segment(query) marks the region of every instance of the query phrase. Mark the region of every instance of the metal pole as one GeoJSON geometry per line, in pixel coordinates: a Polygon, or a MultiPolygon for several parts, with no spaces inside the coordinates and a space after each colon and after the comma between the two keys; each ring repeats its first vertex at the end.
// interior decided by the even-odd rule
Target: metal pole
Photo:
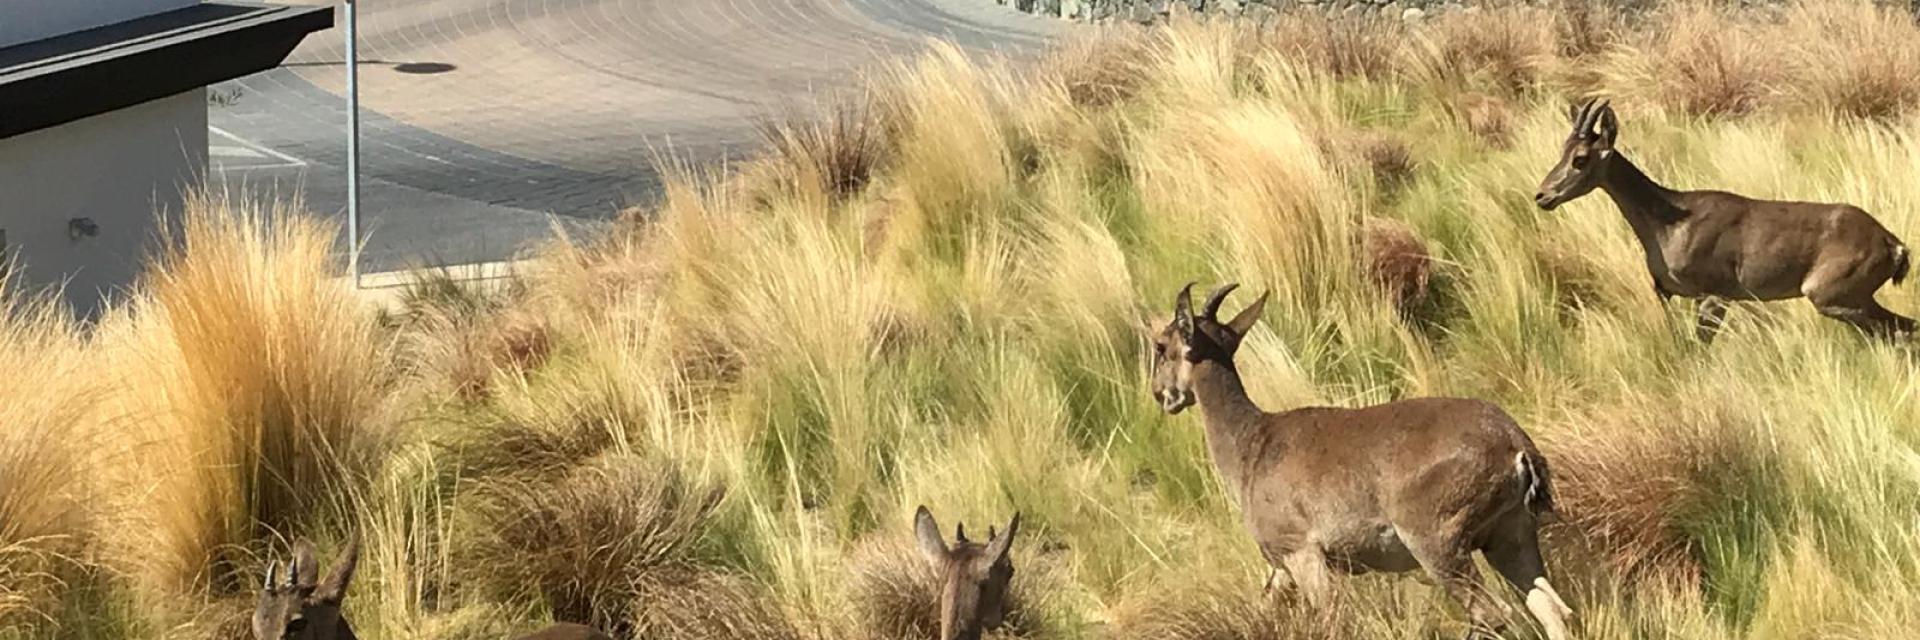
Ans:
{"type": "Polygon", "coordinates": [[[350,275],[355,289],[361,286],[359,258],[359,201],[360,197],[359,180],[359,129],[360,121],[358,91],[357,21],[355,0],[345,0],[344,6],[348,117],[347,162],[347,195],[350,275]]]}

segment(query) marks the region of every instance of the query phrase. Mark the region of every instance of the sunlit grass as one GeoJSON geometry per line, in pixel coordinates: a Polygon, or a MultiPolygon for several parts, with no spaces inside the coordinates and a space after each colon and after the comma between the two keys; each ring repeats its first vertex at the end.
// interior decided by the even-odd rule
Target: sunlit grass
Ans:
{"type": "MultiPolygon", "coordinates": [[[[129,301],[89,331],[40,305],[8,298],[0,326],[0,369],[46,371],[0,391],[0,618],[53,638],[96,611],[119,636],[235,635],[260,563],[298,535],[319,539],[325,558],[356,533],[367,549],[348,609],[368,637],[508,637],[554,618],[588,620],[648,638],[855,638],[924,632],[930,589],[909,546],[911,512],[919,503],[978,534],[1020,511],[1017,637],[1286,638],[1458,636],[1465,618],[1430,585],[1382,575],[1341,582],[1337,608],[1321,612],[1259,592],[1266,571],[1210,461],[1196,417],[1162,415],[1146,396],[1141,326],[1164,321],[1182,284],[1239,281],[1234,307],[1267,290],[1274,299],[1238,357],[1252,395],[1268,409],[1451,394],[1496,400],[1517,416],[1551,459],[1566,522],[1549,530],[1550,558],[1587,638],[1899,637],[1920,623],[1920,383],[1909,347],[1874,344],[1796,301],[1739,306],[1711,347],[1691,340],[1692,305],[1654,296],[1640,246],[1604,195],[1542,213],[1528,199],[1567,135],[1566,104],[1594,91],[1619,97],[1622,150],[1666,185],[1862,205],[1902,238],[1920,238],[1920,150],[1905,59],[1920,30],[1871,8],[1821,3],[1772,22],[1690,7],[1629,19],[1521,7],[1437,18],[1431,26],[1304,19],[1269,31],[1222,22],[1106,32],[1074,44],[1038,71],[970,58],[949,46],[891,69],[825,123],[771,126],[776,148],[737,174],[677,168],[663,200],[603,238],[556,241],[497,293],[434,288],[384,325],[333,277],[329,229],[287,211],[220,199],[200,201],[129,301]],[[1426,251],[1419,304],[1399,309],[1373,279],[1369,235],[1384,225],[1426,251]],[[1860,45],[1817,36],[1859,25],[1860,45]]],[[[1920,307],[1911,287],[1889,287],[1880,300],[1903,313],[1920,307]]]]}

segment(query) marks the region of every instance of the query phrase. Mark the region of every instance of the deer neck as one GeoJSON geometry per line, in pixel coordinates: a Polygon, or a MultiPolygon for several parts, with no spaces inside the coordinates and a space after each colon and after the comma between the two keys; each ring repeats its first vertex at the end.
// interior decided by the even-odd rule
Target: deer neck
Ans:
{"type": "Polygon", "coordinates": [[[1248,442],[1265,414],[1248,395],[1237,370],[1231,363],[1209,360],[1196,364],[1192,372],[1194,393],[1203,414],[1209,452],[1222,479],[1237,493],[1243,489],[1245,454],[1248,442]]]}
{"type": "Polygon", "coordinates": [[[1641,241],[1652,246],[1666,227],[1682,220],[1687,212],[1677,204],[1677,193],[1655,182],[1622,154],[1616,151],[1612,155],[1599,187],[1608,194],[1641,241]]]}

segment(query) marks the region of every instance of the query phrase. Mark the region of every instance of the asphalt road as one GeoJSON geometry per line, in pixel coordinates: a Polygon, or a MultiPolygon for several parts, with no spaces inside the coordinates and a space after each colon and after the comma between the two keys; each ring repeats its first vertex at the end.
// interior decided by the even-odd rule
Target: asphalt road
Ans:
{"type": "MultiPolygon", "coordinates": [[[[1066,23],[1025,15],[984,0],[360,0],[363,259],[368,270],[503,260],[553,231],[554,223],[589,231],[629,203],[648,201],[659,191],[655,160],[667,156],[706,164],[744,155],[757,143],[753,125],[768,114],[807,105],[818,92],[853,86],[863,72],[924,49],[933,37],[949,40],[972,52],[1032,53],[1067,27],[1066,23]]],[[[284,67],[214,87],[210,118],[214,174],[229,188],[302,196],[308,209],[325,216],[345,216],[344,34],[338,29],[310,36],[284,67]]]]}

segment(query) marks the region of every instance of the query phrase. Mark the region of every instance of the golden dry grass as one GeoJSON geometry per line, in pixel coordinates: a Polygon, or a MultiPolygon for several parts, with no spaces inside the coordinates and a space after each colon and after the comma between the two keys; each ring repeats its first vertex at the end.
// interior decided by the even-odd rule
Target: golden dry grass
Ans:
{"type": "MultiPolygon", "coordinates": [[[[198,200],[138,288],[89,332],[39,304],[9,297],[0,321],[0,369],[46,371],[0,389],[0,617],[38,637],[200,637],[240,633],[256,568],[290,536],[314,537],[329,551],[357,531],[369,549],[347,610],[367,637],[497,638],[556,618],[594,621],[631,638],[924,638],[934,591],[906,528],[913,504],[974,523],[1024,514],[1015,554],[1021,613],[1003,634],[1028,638],[1424,638],[1461,632],[1460,613],[1431,587],[1390,575],[1343,581],[1329,610],[1259,593],[1266,571],[1210,461],[1195,418],[1161,416],[1142,388],[1141,317],[1165,313],[1181,283],[1231,281],[1275,296],[1238,358],[1252,395],[1270,409],[1450,394],[1496,400],[1517,416],[1552,460],[1566,522],[1549,531],[1550,558],[1588,638],[1899,637],[1920,622],[1916,374],[1907,351],[1865,341],[1795,302],[1743,305],[1712,347],[1692,343],[1685,305],[1661,306],[1649,290],[1641,248],[1602,196],[1539,213],[1526,199],[1565,138],[1567,101],[1587,92],[1619,97],[1623,150],[1669,185],[1727,188],[1754,196],[1855,202],[1909,239],[1920,232],[1920,149],[1903,55],[1920,30],[1879,9],[1822,4],[1766,19],[1683,6],[1631,20],[1522,7],[1440,16],[1423,26],[1313,18],[1274,27],[1194,22],[1093,36],[1033,71],[940,48],[877,77],[867,113],[773,128],[774,144],[739,175],[679,167],[658,206],[634,213],[605,238],[557,240],[497,295],[435,284],[384,323],[335,279],[333,230],[286,209],[215,198],[198,200]]],[[[1912,289],[1889,288],[1881,300],[1899,311],[1920,305],[1912,289]]]]}

